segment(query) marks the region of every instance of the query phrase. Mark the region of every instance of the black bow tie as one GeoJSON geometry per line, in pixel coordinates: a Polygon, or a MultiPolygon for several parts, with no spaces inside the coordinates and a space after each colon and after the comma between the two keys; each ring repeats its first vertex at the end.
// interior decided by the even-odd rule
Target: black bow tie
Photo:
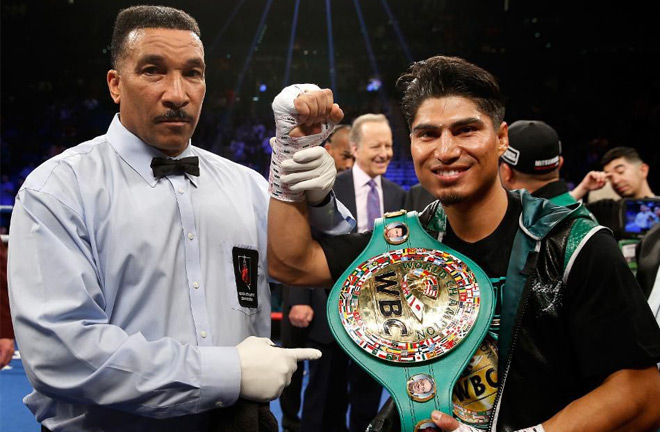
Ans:
{"type": "Polygon", "coordinates": [[[199,160],[197,156],[187,157],[179,159],[171,159],[160,157],[154,157],[150,165],[153,171],[154,177],[158,178],[170,175],[180,175],[187,173],[192,175],[199,176],[199,160]]]}

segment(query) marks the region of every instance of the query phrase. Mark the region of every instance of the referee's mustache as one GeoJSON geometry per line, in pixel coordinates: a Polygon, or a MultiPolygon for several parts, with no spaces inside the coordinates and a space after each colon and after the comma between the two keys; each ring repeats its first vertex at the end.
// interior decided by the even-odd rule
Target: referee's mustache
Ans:
{"type": "Polygon", "coordinates": [[[164,122],[173,121],[192,122],[194,117],[189,114],[183,109],[177,109],[175,110],[171,109],[165,113],[157,116],[153,119],[155,123],[159,123],[164,122]]]}

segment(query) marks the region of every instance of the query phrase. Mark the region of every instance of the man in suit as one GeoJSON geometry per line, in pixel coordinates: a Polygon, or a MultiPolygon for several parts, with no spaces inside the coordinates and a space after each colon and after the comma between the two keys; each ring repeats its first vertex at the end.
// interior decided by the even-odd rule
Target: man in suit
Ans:
{"type": "MultiPolygon", "coordinates": [[[[296,348],[305,347],[309,336],[320,344],[330,344],[333,339],[326,321],[325,309],[327,300],[327,294],[325,290],[317,289],[308,289],[283,285],[282,290],[283,295],[281,328],[282,346],[286,348],[296,348]],[[315,319],[315,310],[321,315],[315,319]]],[[[291,384],[285,388],[280,398],[280,404],[282,411],[282,426],[284,432],[300,432],[301,424],[298,414],[301,403],[301,393],[303,381],[303,368],[299,368],[292,376],[291,384]]],[[[349,138],[351,126],[346,124],[336,125],[331,133],[322,144],[335,162],[335,166],[338,173],[351,169],[354,163],[354,157],[349,138]]],[[[337,413],[341,418],[345,418],[346,401],[341,412],[337,413]]],[[[346,398],[345,394],[333,395],[331,399],[338,397],[346,398]]]]}
{"type": "Polygon", "coordinates": [[[393,156],[393,147],[392,132],[386,117],[381,114],[365,114],[355,119],[349,136],[349,140],[354,148],[356,162],[352,169],[338,175],[334,187],[335,194],[353,214],[357,221],[357,231],[361,232],[371,229],[374,218],[381,217],[384,212],[400,210],[404,207],[406,192],[398,185],[383,177],[393,156]],[[369,195],[373,188],[377,192],[379,209],[372,218],[369,214],[369,195]]]}
{"type": "MultiPolygon", "coordinates": [[[[327,291],[319,289],[300,291],[310,297],[312,313],[299,321],[302,326],[308,318],[308,347],[318,347],[323,353],[321,360],[309,363],[309,380],[304,396],[301,426],[301,431],[346,431],[346,412],[350,403],[349,430],[363,432],[378,411],[383,388],[357,365],[352,363],[333,338],[327,323],[326,311],[327,291]]],[[[352,168],[338,174],[334,187],[335,195],[350,210],[357,220],[357,231],[362,232],[372,228],[374,219],[382,216],[384,212],[395,211],[404,208],[406,193],[401,187],[383,177],[393,156],[392,132],[386,117],[381,114],[365,114],[355,119],[350,130],[349,139],[354,149],[355,163],[352,168]]]]}

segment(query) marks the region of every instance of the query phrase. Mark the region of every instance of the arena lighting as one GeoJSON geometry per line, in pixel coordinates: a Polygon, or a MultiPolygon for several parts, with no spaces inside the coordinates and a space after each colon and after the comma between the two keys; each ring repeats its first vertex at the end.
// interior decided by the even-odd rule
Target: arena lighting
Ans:
{"type": "Polygon", "coordinates": [[[284,78],[282,87],[285,87],[289,85],[290,70],[292,59],[293,48],[298,21],[298,14],[299,10],[300,0],[296,0],[292,21],[290,37],[287,53],[287,59],[286,61],[284,78]]]}
{"type": "Polygon", "coordinates": [[[337,95],[336,74],[334,50],[334,42],[332,29],[331,6],[330,0],[325,0],[326,8],[326,18],[328,37],[328,48],[329,66],[331,89],[335,95],[337,95]]]}
{"type": "MultiPolygon", "coordinates": [[[[381,76],[375,57],[370,40],[367,28],[365,23],[360,5],[359,0],[353,0],[360,25],[364,39],[365,46],[367,50],[368,57],[372,68],[373,75],[377,77],[381,76]]],[[[377,90],[381,100],[383,114],[389,117],[389,104],[384,88],[382,86],[377,90]]]]}
{"type": "Polygon", "coordinates": [[[367,85],[366,90],[369,92],[375,92],[379,90],[381,88],[382,84],[381,80],[377,78],[370,78],[367,85]]]}
{"type": "MultiPolygon", "coordinates": [[[[222,27],[214,39],[211,45],[209,50],[209,54],[212,54],[216,48],[220,43],[222,37],[233,20],[245,0],[240,0],[236,5],[229,17],[227,19],[222,27]]],[[[229,54],[227,54],[226,58],[230,58],[232,56],[229,54]]]]}
{"type": "MultiPolygon", "coordinates": [[[[238,81],[234,89],[234,93],[236,96],[236,101],[239,101],[239,97],[243,82],[255,51],[258,43],[263,34],[266,18],[270,10],[273,0],[268,0],[262,14],[261,19],[257,28],[242,68],[241,72],[238,76],[238,81]]],[[[230,102],[224,115],[225,116],[221,123],[223,126],[223,130],[228,125],[233,113],[234,103],[230,102]]]]}
{"type": "Polygon", "coordinates": [[[398,22],[394,16],[386,0],[381,0],[382,5],[388,16],[395,32],[399,40],[400,45],[402,48],[408,64],[414,63],[414,59],[411,53],[408,45],[399,26],[398,22]]]}
{"type": "Polygon", "coordinates": [[[268,0],[268,1],[264,9],[258,26],[252,41],[241,71],[238,77],[238,82],[235,88],[235,94],[239,94],[242,87],[243,81],[252,60],[253,54],[256,50],[257,44],[262,34],[265,25],[265,21],[267,17],[271,7],[273,0],[268,0]]]}

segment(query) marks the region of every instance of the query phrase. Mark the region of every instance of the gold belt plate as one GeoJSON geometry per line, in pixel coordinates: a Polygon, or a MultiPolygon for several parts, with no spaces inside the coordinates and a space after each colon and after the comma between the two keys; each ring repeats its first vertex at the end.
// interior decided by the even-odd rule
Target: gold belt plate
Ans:
{"type": "Polygon", "coordinates": [[[365,351],[378,358],[395,363],[414,363],[426,361],[445,354],[462,341],[473,327],[479,313],[480,291],[475,275],[463,261],[452,255],[443,251],[420,248],[405,248],[390,251],[373,257],[358,265],[345,280],[340,291],[339,308],[341,322],[351,339],[365,351]]]}

